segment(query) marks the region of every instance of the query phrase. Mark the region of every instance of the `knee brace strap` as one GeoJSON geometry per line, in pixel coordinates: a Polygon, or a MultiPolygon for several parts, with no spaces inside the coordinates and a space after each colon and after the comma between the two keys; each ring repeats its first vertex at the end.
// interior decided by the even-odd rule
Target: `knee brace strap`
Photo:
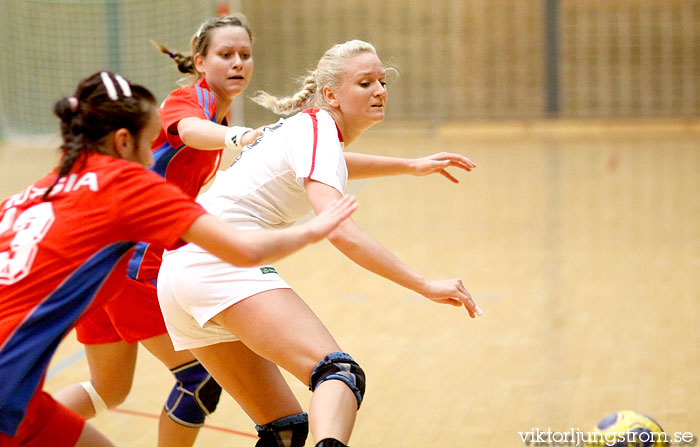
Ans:
{"type": "Polygon", "coordinates": [[[95,412],[95,416],[103,413],[107,411],[108,407],[104,401],[94,387],[90,381],[86,381],[80,383],[80,384],[89,396],[95,412]]]}
{"type": "Polygon", "coordinates": [[[325,438],[317,443],[315,447],[349,447],[341,442],[334,438],[325,438]]]}
{"type": "Polygon", "coordinates": [[[364,372],[357,362],[348,354],[343,352],[334,352],[325,357],[315,368],[311,374],[310,385],[310,390],[313,391],[322,383],[327,380],[339,380],[346,384],[353,392],[357,400],[359,409],[362,402],[365,391],[365,376],[364,372]]]}
{"type": "Polygon", "coordinates": [[[222,389],[201,364],[196,360],[170,370],[177,380],[165,404],[165,411],[168,416],[179,424],[190,427],[201,427],[204,423],[205,417],[215,410],[221,394],[222,389]]]}
{"type": "Polygon", "coordinates": [[[256,429],[258,433],[259,439],[255,447],[304,447],[309,430],[308,423],[308,413],[300,413],[293,415],[284,417],[263,425],[256,425],[256,429]]]}

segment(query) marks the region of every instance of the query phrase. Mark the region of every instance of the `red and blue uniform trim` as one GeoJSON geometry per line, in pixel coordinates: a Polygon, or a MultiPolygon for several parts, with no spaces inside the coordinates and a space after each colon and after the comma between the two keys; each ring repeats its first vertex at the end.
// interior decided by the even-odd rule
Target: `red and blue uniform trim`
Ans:
{"type": "Polygon", "coordinates": [[[27,405],[39,387],[50,360],[64,336],[68,333],[78,319],[92,303],[107,278],[122,258],[134,244],[130,242],[119,242],[107,246],[95,254],[78,268],[32,310],[0,348],[0,415],[0,431],[14,437],[26,413],[27,405]]]}
{"type": "MultiPolygon", "coordinates": [[[[198,161],[193,165],[189,165],[187,170],[180,170],[169,175],[169,169],[177,156],[187,149],[198,151],[183,144],[174,147],[165,134],[168,129],[162,130],[155,143],[161,145],[153,150],[154,165],[150,169],[171,182],[181,187],[183,191],[194,199],[205,182],[204,179],[209,177],[208,173],[216,170],[220,161],[220,156],[215,161],[211,160],[212,151],[202,151],[201,156],[195,155],[198,161]],[[201,171],[207,171],[207,175],[203,175],[201,171]],[[189,187],[185,187],[184,183],[189,183],[189,187]],[[211,167],[210,163],[217,163],[211,167]]],[[[153,254],[149,255],[148,261],[144,264],[148,251],[155,252],[150,243],[140,242],[136,245],[134,253],[129,261],[127,276],[133,279],[145,279],[140,276],[149,276],[154,268],[150,265],[157,259],[153,254]]],[[[204,78],[200,78],[190,89],[194,89],[198,104],[206,119],[213,122],[217,122],[216,108],[217,104],[215,95],[208,87],[204,78]]],[[[201,113],[196,110],[196,106],[192,105],[188,108],[171,108],[170,113],[182,111],[184,117],[192,113],[201,113]]],[[[186,95],[187,88],[175,90],[181,95],[186,95]]],[[[184,156],[189,157],[188,162],[192,161],[193,155],[191,153],[184,156]]],[[[168,106],[167,99],[164,107],[168,106]]],[[[226,119],[222,124],[226,125],[226,119]]]]}

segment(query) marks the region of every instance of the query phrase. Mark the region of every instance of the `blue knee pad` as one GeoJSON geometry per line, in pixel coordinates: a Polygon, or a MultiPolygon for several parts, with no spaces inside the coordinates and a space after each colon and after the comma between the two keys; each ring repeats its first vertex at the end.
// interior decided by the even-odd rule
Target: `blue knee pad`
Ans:
{"type": "Polygon", "coordinates": [[[293,415],[284,417],[276,420],[264,425],[256,425],[256,429],[260,438],[254,447],[304,447],[309,430],[308,423],[308,413],[301,413],[293,415]]]}
{"type": "Polygon", "coordinates": [[[357,362],[348,354],[344,352],[334,352],[325,357],[315,368],[311,375],[309,390],[313,391],[322,383],[327,380],[339,380],[346,384],[353,392],[357,400],[359,409],[365,393],[365,376],[364,372],[357,362]]]}
{"type": "Polygon", "coordinates": [[[165,405],[165,412],[174,421],[182,425],[190,427],[200,427],[204,425],[205,418],[215,410],[220,398],[222,389],[206,370],[199,361],[195,360],[171,370],[177,381],[168,398],[165,405]]]}

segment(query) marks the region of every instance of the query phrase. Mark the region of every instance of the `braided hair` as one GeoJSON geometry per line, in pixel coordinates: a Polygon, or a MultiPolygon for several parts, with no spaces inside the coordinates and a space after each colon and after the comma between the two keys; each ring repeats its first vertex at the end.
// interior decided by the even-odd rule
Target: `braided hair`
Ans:
{"type": "Polygon", "coordinates": [[[158,42],[151,40],[151,43],[161,52],[168,55],[176,63],[178,70],[182,73],[189,74],[195,76],[195,81],[202,77],[202,74],[197,71],[194,65],[193,58],[195,54],[207,55],[211,41],[211,37],[215,29],[228,26],[238,26],[244,28],[252,42],[252,32],[244,15],[240,13],[233,14],[212,18],[203,23],[191,39],[190,43],[191,49],[191,54],[187,55],[180,52],[170,50],[158,42]]]}
{"type": "Polygon", "coordinates": [[[54,113],[59,119],[63,142],[59,149],[63,152],[56,181],[46,192],[43,197],[47,197],[60,178],[68,174],[81,156],[88,152],[111,153],[103,144],[108,135],[121,128],[126,128],[136,139],[148,122],[156,102],[154,97],[148,89],[139,85],[131,84],[120,75],[108,72],[98,72],[86,78],[79,83],[73,96],[61,99],[54,105],[54,113]]]}
{"type": "Polygon", "coordinates": [[[319,61],[316,69],[310,72],[302,81],[300,90],[293,95],[281,99],[262,91],[257,92],[253,97],[253,101],[279,115],[290,115],[306,108],[328,108],[323,96],[323,88],[328,85],[334,88],[338,88],[346,71],[347,61],[360,54],[366,53],[377,54],[375,48],[369,43],[359,40],[352,40],[334,46],[325,52],[319,61]]]}

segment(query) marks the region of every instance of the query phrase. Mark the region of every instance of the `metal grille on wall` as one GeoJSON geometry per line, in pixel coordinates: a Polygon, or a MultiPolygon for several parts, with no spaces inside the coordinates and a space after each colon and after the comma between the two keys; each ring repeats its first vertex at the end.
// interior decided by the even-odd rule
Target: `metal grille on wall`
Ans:
{"type": "Polygon", "coordinates": [[[577,0],[561,2],[561,39],[560,64],[562,71],[561,96],[563,100],[561,113],[567,116],[600,117],[700,116],[700,1],[694,0],[577,0]]]}
{"type": "MultiPolygon", "coordinates": [[[[432,2],[399,0],[338,2],[325,0],[304,0],[292,2],[249,0],[242,2],[244,11],[253,26],[256,37],[254,44],[256,73],[250,90],[264,89],[273,94],[291,94],[297,85],[294,80],[314,67],[323,52],[334,44],[357,38],[373,43],[383,61],[398,68],[400,75],[389,82],[390,100],[388,111],[389,118],[437,121],[461,119],[500,118],[532,118],[541,116],[544,99],[541,82],[543,66],[541,46],[542,36],[542,10],[531,6],[537,2],[518,2],[482,0],[432,2]]],[[[269,121],[273,116],[246,103],[246,116],[254,122],[269,121]]]]}
{"type": "MultiPolygon", "coordinates": [[[[449,0],[430,2],[422,0],[241,0],[228,3],[240,6],[253,26],[256,68],[254,78],[245,96],[262,89],[279,96],[295,91],[295,79],[306,74],[330,45],[355,38],[373,42],[385,62],[398,68],[400,76],[390,79],[388,119],[433,122],[492,119],[537,119],[546,117],[593,118],[700,117],[700,0],[449,0]]],[[[192,32],[216,10],[216,0],[0,0],[0,133],[39,133],[56,130],[50,108],[59,97],[67,95],[80,78],[102,68],[119,70],[135,82],[143,83],[163,99],[180,77],[170,60],[154,51],[147,40],[154,39],[179,50],[187,50],[192,32]]],[[[250,101],[244,100],[245,118],[249,125],[265,124],[277,118],[250,101]]]]}
{"type": "Polygon", "coordinates": [[[59,99],[72,93],[78,81],[96,71],[107,69],[120,72],[134,82],[145,85],[161,99],[176,86],[176,80],[181,77],[170,60],[153,48],[149,40],[154,39],[183,50],[189,49],[189,40],[200,24],[215,12],[215,4],[211,1],[167,0],[0,0],[0,101],[0,134],[21,134],[54,133],[58,128],[57,120],[52,114],[53,105],[59,99]]]}
{"type": "MultiPolygon", "coordinates": [[[[256,75],[250,90],[264,89],[274,94],[292,93],[296,85],[293,80],[313,67],[324,51],[333,44],[357,37],[374,43],[384,61],[396,66],[402,74],[390,83],[389,118],[432,121],[488,119],[532,119],[554,116],[574,118],[698,117],[700,111],[700,0],[449,0],[437,2],[396,0],[339,2],[332,0],[302,0],[298,1],[244,0],[242,5],[257,34],[255,43],[256,75]],[[555,113],[550,113],[548,102],[555,95],[555,113]],[[554,38],[556,45],[548,56],[548,39],[554,38]],[[556,16],[548,20],[552,10],[556,16]]],[[[245,116],[254,123],[266,122],[275,118],[248,101],[245,116]]]]}

